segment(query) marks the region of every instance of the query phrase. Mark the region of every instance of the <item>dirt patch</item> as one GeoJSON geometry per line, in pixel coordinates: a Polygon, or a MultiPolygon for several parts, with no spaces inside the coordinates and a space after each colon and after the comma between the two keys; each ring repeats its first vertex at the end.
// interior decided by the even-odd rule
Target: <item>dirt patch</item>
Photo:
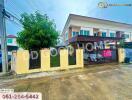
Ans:
{"type": "Polygon", "coordinates": [[[16,92],[24,91],[23,92],[27,91],[36,92],[41,92],[43,96],[43,100],[132,100],[132,94],[131,96],[132,90],[132,67],[123,67],[109,68],[106,66],[104,67],[107,67],[101,70],[100,68],[94,68],[94,70],[90,72],[89,70],[85,71],[81,71],[76,73],[53,76],[50,76],[39,78],[30,79],[20,80],[5,84],[8,88],[14,88],[16,92]]]}

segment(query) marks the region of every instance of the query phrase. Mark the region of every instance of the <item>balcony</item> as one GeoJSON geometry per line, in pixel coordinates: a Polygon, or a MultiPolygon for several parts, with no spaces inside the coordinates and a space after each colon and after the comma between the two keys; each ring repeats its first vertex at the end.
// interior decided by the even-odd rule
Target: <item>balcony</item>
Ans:
{"type": "Polygon", "coordinates": [[[90,41],[93,42],[104,41],[108,40],[109,41],[113,40],[114,41],[118,41],[124,38],[116,37],[108,37],[94,36],[86,36],[82,35],[78,35],[74,37],[73,36],[70,40],[69,38],[69,41],[66,41],[70,43],[77,42],[86,42],[90,41]]]}

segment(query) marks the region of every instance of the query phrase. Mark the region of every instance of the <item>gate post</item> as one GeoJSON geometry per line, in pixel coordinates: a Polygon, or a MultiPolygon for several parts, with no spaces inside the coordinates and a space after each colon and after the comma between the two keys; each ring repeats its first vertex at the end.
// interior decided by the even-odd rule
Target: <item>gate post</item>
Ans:
{"type": "Polygon", "coordinates": [[[16,63],[15,72],[18,74],[24,74],[28,73],[29,67],[29,51],[27,50],[20,50],[18,51],[17,52],[16,59],[16,63]]]}
{"type": "Polygon", "coordinates": [[[123,48],[118,48],[118,62],[120,63],[124,62],[125,56],[125,49],[123,48]]]}
{"type": "Polygon", "coordinates": [[[61,70],[69,69],[68,68],[68,50],[67,49],[64,49],[60,50],[60,64],[61,70]]]}
{"type": "Polygon", "coordinates": [[[84,67],[83,54],[83,49],[77,49],[76,52],[76,56],[77,66],[83,68],[84,67]]]}
{"type": "Polygon", "coordinates": [[[48,49],[44,49],[42,50],[41,51],[41,67],[42,71],[50,71],[50,50],[48,49]]]}

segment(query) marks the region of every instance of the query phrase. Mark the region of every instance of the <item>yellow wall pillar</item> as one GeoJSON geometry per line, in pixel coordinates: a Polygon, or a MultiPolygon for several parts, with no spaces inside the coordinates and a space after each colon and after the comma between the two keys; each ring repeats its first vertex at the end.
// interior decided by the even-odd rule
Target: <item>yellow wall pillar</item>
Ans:
{"type": "Polygon", "coordinates": [[[63,49],[61,50],[60,51],[60,64],[61,70],[68,69],[68,50],[67,49],[63,49]]]}
{"type": "Polygon", "coordinates": [[[45,49],[41,50],[41,67],[42,71],[49,71],[50,69],[50,50],[48,49],[45,49]]]}
{"type": "Polygon", "coordinates": [[[19,50],[21,51],[17,51],[16,57],[16,61],[15,72],[18,74],[24,74],[28,73],[29,67],[29,51],[27,50],[19,50]]]}
{"type": "Polygon", "coordinates": [[[77,66],[83,68],[84,67],[83,54],[83,49],[77,49],[76,52],[76,58],[77,66]]]}
{"type": "Polygon", "coordinates": [[[120,63],[124,62],[125,56],[125,49],[121,48],[118,48],[118,62],[120,63]]]}

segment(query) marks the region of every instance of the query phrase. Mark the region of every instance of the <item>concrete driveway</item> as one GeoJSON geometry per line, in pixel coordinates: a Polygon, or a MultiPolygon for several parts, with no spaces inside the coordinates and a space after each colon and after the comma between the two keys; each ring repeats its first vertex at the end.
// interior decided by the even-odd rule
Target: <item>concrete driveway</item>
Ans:
{"type": "Polygon", "coordinates": [[[25,91],[38,92],[42,92],[43,98],[43,100],[132,100],[132,65],[103,65],[105,66],[92,67],[84,69],[78,69],[78,71],[74,71],[75,70],[70,71],[71,72],[73,71],[73,73],[68,73],[55,75],[38,78],[29,79],[25,79],[9,82],[11,83],[6,83],[2,86],[8,88],[14,88],[16,92],[25,91]]]}

